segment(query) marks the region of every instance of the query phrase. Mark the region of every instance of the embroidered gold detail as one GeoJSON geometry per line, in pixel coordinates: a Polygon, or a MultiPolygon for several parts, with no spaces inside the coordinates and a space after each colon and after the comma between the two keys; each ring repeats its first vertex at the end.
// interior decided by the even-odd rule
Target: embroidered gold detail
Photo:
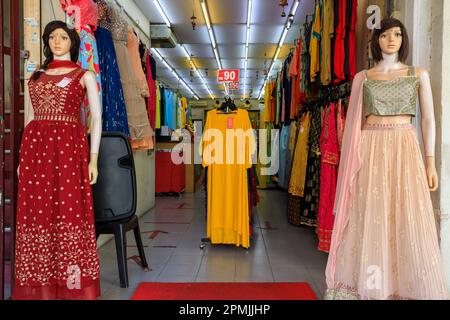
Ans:
{"type": "Polygon", "coordinates": [[[73,122],[79,122],[79,118],[75,116],[65,115],[56,115],[46,114],[48,115],[41,114],[43,115],[38,115],[34,117],[34,120],[39,121],[54,121],[73,122]]]}

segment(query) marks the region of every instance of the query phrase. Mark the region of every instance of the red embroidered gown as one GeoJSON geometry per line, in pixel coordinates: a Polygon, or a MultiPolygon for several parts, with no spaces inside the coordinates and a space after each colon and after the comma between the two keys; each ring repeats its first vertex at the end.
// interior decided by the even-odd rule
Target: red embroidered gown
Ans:
{"type": "Polygon", "coordinates": [[[13,289],[13,299],[37,300],[42,299],[96,299],[100,294],[99,266],[93,209],[93,201],[88,172],[89,146],[80,121],[80,107],[85,96],[85,90],[79,82],[85,72],[82,68],[78,68],[64,75],[49,75],[42,73],[39,80],[29,82],[29,90],[34,112],[34,119],[24,130],[21,149],[16,232],[15,281],[13,289]]]}

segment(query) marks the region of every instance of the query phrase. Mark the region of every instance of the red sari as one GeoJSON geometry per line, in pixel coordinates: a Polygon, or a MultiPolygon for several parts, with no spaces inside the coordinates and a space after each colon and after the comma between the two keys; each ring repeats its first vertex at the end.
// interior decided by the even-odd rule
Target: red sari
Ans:
{"type": "Polygon", "coordinates": [[[79,81],[86,71],[78,67],[68,74],[58,75],[48,75],[43,72],[38,80],[29,82],[29,90],[34,112],[34,120],[27,125],[23,134],[20,158],[20,169],[18,195],[15,259],[15,281],[13,289],[13,299],[17,300],[96,299],[100,294],[99,265],[94,219],[92,194],[88,171],[89,149],[88,142],[80,120],[80,108],[86,93],[79,81]]]}
{"type": "Polygon", "coordinates": [[[318,250],[325,252],[329,252],[334,224],[334,217],[333,210],[335,198],[339,161],[339,147],[336,122],[336,108],[335,104],[331,104],[327,109],[325,113],[320,141],[322,153],[320,193],[320,198],[318,214],[318,235],[319,241],[318,250]]]}

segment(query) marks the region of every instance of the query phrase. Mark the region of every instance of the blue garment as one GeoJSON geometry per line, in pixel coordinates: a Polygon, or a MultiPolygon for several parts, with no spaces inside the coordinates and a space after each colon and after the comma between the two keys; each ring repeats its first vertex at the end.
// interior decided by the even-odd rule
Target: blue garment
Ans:
{"type": "Polygon", "coordinates": [[[287,154],[289,146],[289,139],[291,127],[290,125],[288,126],[283,126],[280,137],[279,157],[279,161],[278,182],[279,186],[285,189],[287,189],[288,188],[286,176],[286,166],[287,154]]]}
{"type": "Polygon", "coordinates": [[[171,113],[172,105],[172,98],[173,96],[171,91],[167,89],[166,88],[164,92],[165,98],[164,117],[164,125],[169,127],[170,128],[171,127],[172,111],[171,113]]]}
{"type": "Polygon", "coordinates": [[[102,89],[102,97],[103,113],[102,117],[103,125],[103,131],[112,132],[112,131],[121,132],[128,136],[130,135],[128,124],[125,101],[117,60],[115,49],[111,33],[110,31],[99,26],[95,32],[97,43],[101,74],[102,89]]]}

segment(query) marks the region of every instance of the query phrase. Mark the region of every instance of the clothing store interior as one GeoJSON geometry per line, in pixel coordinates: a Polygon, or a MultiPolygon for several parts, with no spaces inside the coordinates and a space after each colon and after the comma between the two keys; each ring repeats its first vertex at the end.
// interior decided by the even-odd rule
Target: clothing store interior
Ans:
{"type": "Polygon", "coordinates": [[[327,292],[326,272],[335,222],[334,209],[340,160],[353,80],[358,72],[375,65],[367,47],[372,33],[366,25],[369,3],[379,5],[382,19],[394,15],[393,1],[335,0],[28,0],[15,1],[2,0],[1,55],[5,64],[1,71],[21,75],[1,83],[3,92],[12,91],[1,103],[1,112],[10,109],[7,121],[18,134],[8,140],[9,153],[2,154],[10,171],[19,174],[1,174],[6,191],[15,194],[3,210],[1,259],[2,299],[36,298],[126,300],[204,297],[265,299],[324,299],[327,292]],[[77,61],[54,61],[48,64],[43,34],[47,25],[56,19],[74,25],[80,40],[77,61]],[[219,164],[206,160],[205,152],[211,148],[211,136],[233,128],[252,133],[229,148],[228,136],[222,150],[226,154],[242,148],[247,158],[253,154],[253,161],[219,164]],[[52,267],[50,251],[57,246],[60,258],[77,260],[70,266],[58,264],[54,272],[30,262],[27,252],[34,252],[33,243],[48,242],[51,247],[40,252],[40,259],[52,267]],[[75,107],[72,115],[60,115],[61,110],[77,99],[81,102],[79,121],[75,107]],[[52,75],[59,67],[68,69],[74,62],[78,65],[76,72],[52,75]],[[49,195],[39,185],[50,188],[57,184],[48,202],[35,202],[49,195]],[[37,80],[28,82],[43,65],[47,68],[37,80]],[[55,80],[57,91],[40,84],[55,80]],[[42,160],[49,163],[45,170],[35,166],[42,160]],[[66,240],[55,240],[57,232],[62,232],[66,240]],[[50,279],[56,271],[60,278],[55,282],[50,279]],[[87,88],[86,98],[81,97],[83,88],[87,88]],[[42,144],[42,135],[51,142],[42,144]],[[44,124],[57,119],[60,124],[44,124]],[[34,122],[29,116],[34,109],[34,122]]]}

